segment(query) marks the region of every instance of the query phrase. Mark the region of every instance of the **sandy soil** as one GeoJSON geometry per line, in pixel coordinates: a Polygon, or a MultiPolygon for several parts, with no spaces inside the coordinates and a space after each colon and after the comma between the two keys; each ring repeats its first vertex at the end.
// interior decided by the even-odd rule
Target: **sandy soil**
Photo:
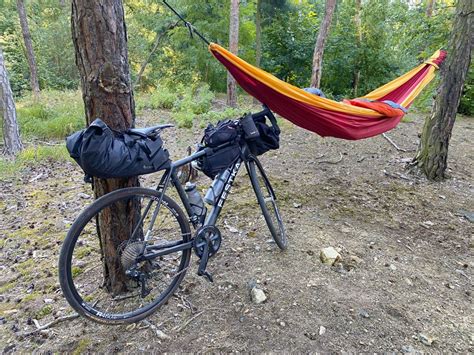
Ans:
{"type": "MultiPolygon", "coordinates": [[[[219,224],[224,240],[222,248],[208,265],[216,280],[213,285],[190,270],[176,296],[144,323],[117,327],[103,326],[81,318],[63,322],[35,335],[23,336],[35,328],[34,319],[42,325],[72,312],[61,294],[57,278],[57,256],[68,227],[84,206],[90,203],[90,187],[82,182],[81,171],[74,165],[53,163],[28,170],[8,181],[0,181],[0,236],[1,240],[0,311],[0,340],[4,352],[54,351],[134,352],[139,351],[182,352],[201,351],[281,351],[298,352],[323,351],[474,352],[472,305],[473,251],[473,225],[465,215],[474,212],[474,148],[472,142],[473,118],[460,118],[455,126],[450,149],[450,179],[441,183],[432,183],[405,171],[406,162],[414,155],[423,116],[411,114],[409,123],[403,123],[388,135],[409,153],[398,152],[382,136],[355,142],[325,139],[283,121],[281,148],[262,157],[278,195],[291,246],[285,253],[279,251],[267,233],[251,233],[253,224],[261,217],[247,177],[240,173],[219,224]],[[339,248],[343,261],[331,267],[320,262],[320,249],[330,246],[339,248]],[[253,304],[248,286],[254,281],[269,297],[264,304],[253,304]],[[161,329],[170,339],[157,336],[156,329],[161,329]]],[[[199,139],[201,129],[171,130],[163,135],[174,158],[182,156],[187,145],[199,139]]],[[[144,122],[156,121],[157,115],[166,120],[167,113],[149,112],[144,122]]],[[[157,182],[159,174],[146,177],[144,184],[150,187],[157,182]]],[[[206,177],[199,177],[198,184],[204,190],[210,182],[206,177]]]]}

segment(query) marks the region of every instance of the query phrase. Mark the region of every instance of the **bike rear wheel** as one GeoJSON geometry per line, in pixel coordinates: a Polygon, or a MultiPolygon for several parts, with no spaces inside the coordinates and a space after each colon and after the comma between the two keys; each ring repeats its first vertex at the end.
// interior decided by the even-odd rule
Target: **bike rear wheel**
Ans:
{"type": "Polygon", "coordinates": [[[185,215],[176,203],[168,197],[155,190],[143,188],[127,188],[112,192],[97,200],[81,213],[70,229],[62,247],[59,260],[59,277],[64,296],[72,307],[80,314],[101,323],[118,324],[136,322],[146,317],[163,305],[174,292],[184,277],[190,261],[191,248],[184,248],[191,235],[189,223],[185,215]],[[151,233],[146,233],[158,205],[161,198],[161,204],[151,233]],[[158,252],[164,255],[148,258],[143,257],[158,252]],[[129,211],[117,217],[119,211],[129,211]],[[178,250],[182,244],[184,249],[178,250]],[[99,227],[95,224],[99,220],[99,227]],[[105,238],[106,233],[110,239],[105,238]]]}
{"type": "Polygon", "coordinates": [[[276,243],[281,250],[285,250],[288,246],[288,242],[284,226],[276,201],[276,196],[268,178],[265,173],[259,161],[255,158],[254,160],[250,160],[246,165],[251,182],[263,215],[269,230],[276,243]]]}

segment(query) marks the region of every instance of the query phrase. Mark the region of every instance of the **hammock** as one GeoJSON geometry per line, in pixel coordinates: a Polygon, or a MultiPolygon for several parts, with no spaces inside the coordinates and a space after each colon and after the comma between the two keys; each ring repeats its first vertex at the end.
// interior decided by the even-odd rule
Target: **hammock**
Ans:
{"type": "Polygon", "coordinates": [[[344,139],[355,140],[371,137],[385,132],[395,127],[400,121],[408,108],[421,91],[435,76],[435,71],[446,57],[446,51],[438,51],[427,61],[398,78],[360,98],[339,102],[317,96],[287,83],[264,71],[250,64],[218,45],[211,42],[209,48],[211,52],[228,70],[243,89],[275,112],[299,126],[323,136],[330,136],[344,139]]]}

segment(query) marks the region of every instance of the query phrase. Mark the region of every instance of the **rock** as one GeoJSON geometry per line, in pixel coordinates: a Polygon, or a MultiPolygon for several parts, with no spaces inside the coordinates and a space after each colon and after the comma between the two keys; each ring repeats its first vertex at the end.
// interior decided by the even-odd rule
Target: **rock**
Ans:
{"type": "Polygon", "coordinates": [[[390,270],[395,271],[397,270],[397,267],[395,265],[391,264],[390,263],[389,268],[390,270]]]}
{"type": "Polygon", "coordinates": [[[0,317],[0,325],[2,325],[6,323],[7,321],[4,317],[0,317]]]}
{"type": "Polygon", "coordinates": [[[80,198],[85,199],[90,199],[91,197],[91,196],[82,192],[80,194],[79,192],[77,196],[80,198]]]}
{"type": "Polygon", "coordinates": [[[436,339],[428,335],[423,333],[419,333],[418,336],[418,340],[425,345],[429,346],[433,345],[432,344],[435,340],[436,339]]]}
{"type": "Polygon", "coordinates": [[[286,325],[286,323],[284,321],[280,321],[279,324],[281,327],[285,327],[286,325]]]}
{"type": "Polygon", "coordinates": [[[264,291],[261,289],[257,287],[253,287],[251,290],[251,296],[252,302],[256,304],[260,304],[266,301],[267,299],[267,297],[264,291]]]}
{"type": "Polygon", "coordinates": [[[320,336],[324,334],[325,334],[326,330],[326,329],[325,327],[321,325],[319,329],[319,334],[320,336]]]}
{"type": "Polygon", "coordinates": [[[162,331],[158,329],[156,329],[156,333],[157,337],[161,340],[168,340],[172,338],[166,334],[162,331]]]}
{"type": "Polygon", "coordinates": [[[320,257],[321,262],[325,264],[332,265],[337,261],[341,259],[340,255],[335,248],[331,247],[327,247],[322,249],[321,248],[320,257]]]}
{"type": "Polygon", "coordinates": [[[413,286],[413,282],[408,278],[405,278],[405,281],[408,286],[413,286]]]}
{"type": "Polygon", "coordinates": [[[461,215],[469,221],[469,222],[474,223],[474,212],[467,211],[463,210],[462,210],[460,211],[459,211],[461,215]]]}
{"type": "Polygon", "coordinates": [[[227,230],[228,228],[229,232],[234,233],[239,233],[239,230],[236,228],[231,226],[227,226],[227,230]]]}
{"type": "Polygon", "coordinates": [[[307,332],[303,334],[305,335],[303,336],[305,336],[309,339],[312,340],[316,340],[317,338],[317,334],[315,333],[311,333],[307,332]]]}
{"type": "Polygon", "coordinates": [[[294,208],[300,208],[302,205],[299,203],[293,203],[294,208]]]}
{"type": "Polygon", "coordinates": [[[45,302],[43,303],[50,304],[54,303],[54,300],[50,298],[45,298],[44,301],[45,302]]]}
{"type": "Polygon", "coordinates": [[[33,253],[33,258],[44,258],[48,257],[44,251],[38,250],[34,250],[33,253]]]}
{"type": "Polygon", "coordinates": [[[359,316],[361,316],[363,318],[368,318],[370,317],[368,313],[365,309],[360,309],[359,312],[359,316]]]}
{"type": "Polygon", "coordinates": [[[411,353],[417,351],[411,346],[405,346],[407,345],[403,346],[402,345],[401,352],[406,353],[411,353]]]}

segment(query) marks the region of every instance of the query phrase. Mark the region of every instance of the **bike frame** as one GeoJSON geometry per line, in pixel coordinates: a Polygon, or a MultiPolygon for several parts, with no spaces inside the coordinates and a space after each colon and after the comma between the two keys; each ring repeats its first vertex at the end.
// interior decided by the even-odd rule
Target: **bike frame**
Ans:
{"type": "MultiPolygon", "coordinates": [[[[221,192],[211,210],[207,215],[205,221],[201,226],[200,216],[196,215],[193,210],[186,193],[178,178],[177,172],[179,168],[206,155],[210,155],[216,151],[220,150],[232,144],[229,142],[213,148],[206,147],[196,152],[189,156],[176,161],[171,164],[170,168],[165,171],[156,189],[157,191],[161,192],[161,196],[158,200],[158,204],[155,208],[154,212],[144,239],[148,240],[150,236],[161,206],[163,196],[170,185],[173,185],[177,192],[191,223],[196,230],[199,227],[214,226],[221,212],[238,173],[244,163],[249,172],[248,162],[253,161],[258,165],[262,172],[264,179],[269,181],[258,159],[252,155],[248,146],[245,141],[240,145],[241,153],[239,158],[227,168],[232,170],[221,192]]],[[[193,237],[190,242],[185,242],[179,241],[162,245],[149,246],[146,251],[157,250],[158,251],[143,255],[142,259],[147,260],[178,251],[188,249],[193,247],[193,237]]],[[[277,127],[276,120],[271,111],[265,106],[265,110],[253,115],[254,117],[267,116],[273,125],[277,127]]],[[[140,226],[151,207],[154,201],[152,200],[148,204],[142,217],[132,235],[132,239],[138,231],[140,226]]],[[[273,198],[276,198],[273,189],[271,192],[273,198]]]]}

